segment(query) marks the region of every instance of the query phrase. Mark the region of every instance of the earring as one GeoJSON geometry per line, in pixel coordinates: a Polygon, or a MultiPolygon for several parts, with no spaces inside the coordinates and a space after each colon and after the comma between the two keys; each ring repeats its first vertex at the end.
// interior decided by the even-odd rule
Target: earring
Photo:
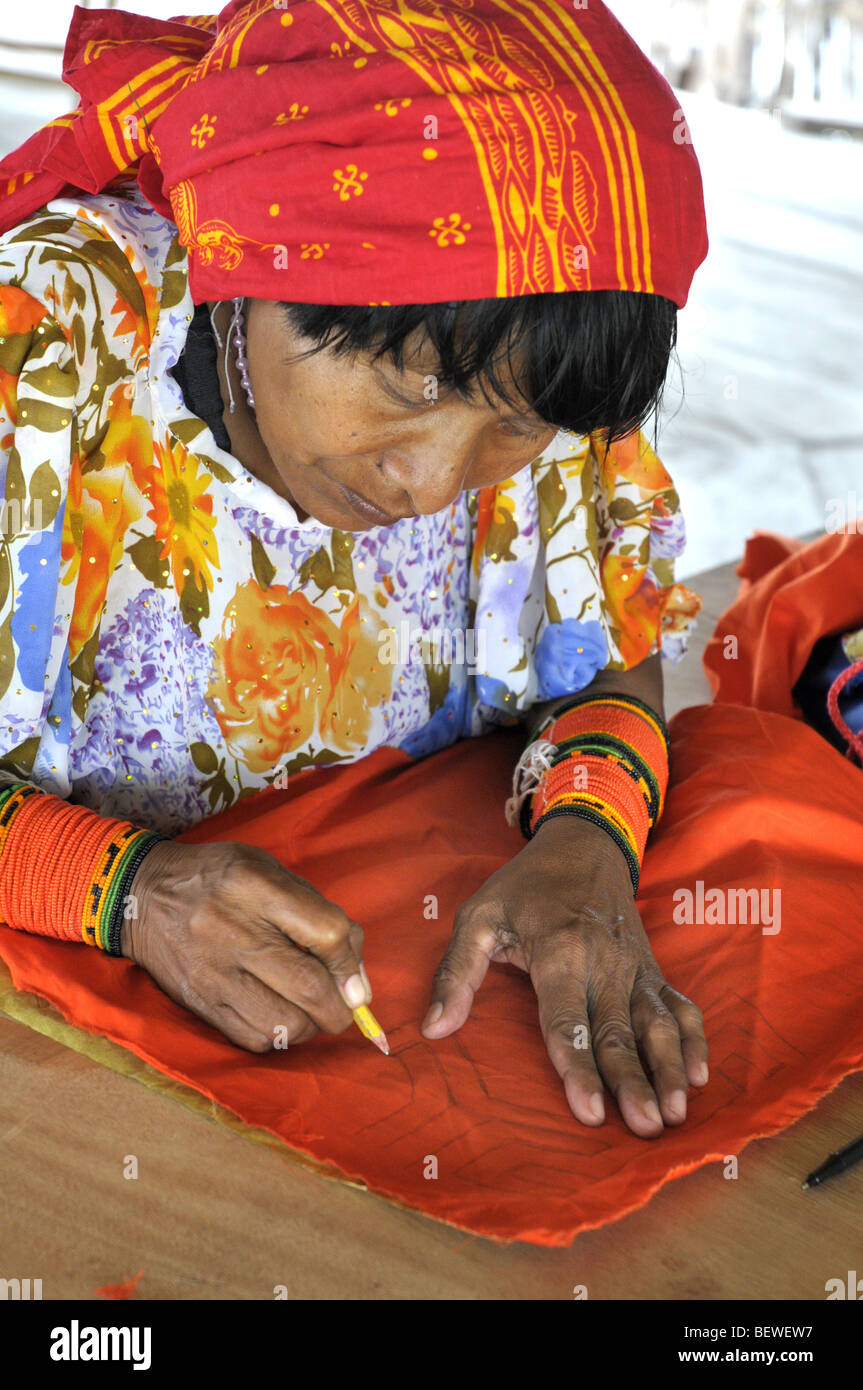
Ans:
{"type": "MultiPolygon", "coordinates": [[[[210,311],[210,318],[214,336],[219,350],[224,352],[224,370],[229,398],[229,413],[234,413],[236,408],[231,385],[228,359],[230,349],[231,329],[229,329],[225,342],[223,343],[216,321],[216,314],[224,301],[217,301],[210,311]]],[[[233,319],[231,327],[233,327],[233,319]]]]}
{"type": "Polygon", "coordinates": [[[243,306],[244,302],[242,298],[234,299],[234,315],[232,321],[234,328],[238,367],[245,394],[250,407],[254,412],[255,404],[250,381],[246,349],[246,342],[244,330],[243,306]]]}

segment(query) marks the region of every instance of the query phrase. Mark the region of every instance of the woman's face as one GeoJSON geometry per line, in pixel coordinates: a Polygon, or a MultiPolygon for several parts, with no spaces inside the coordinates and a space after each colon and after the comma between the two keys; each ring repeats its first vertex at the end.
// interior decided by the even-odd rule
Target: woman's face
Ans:
{"type": "MultiPolygon", "coordinates": [[[[300,360],[297,355],[315,345],[289,327],[285,310],[273,301],[249,300],[246,307],[247,353],[258,431],[272,463],[298,507],[329,527],[358,532],[412,515],[437,513],[465,490],[490,485],[510,477],[545,450],[557,432],[525,408],[521,415],[502,401],[490,405],[479,390],[471,403],[443,385],[433,397],[436,362],[431,344],[409,340],[405,348],[405,370],[401,375],[388,357],[372,362],[370,354],[336,357],[328,348],[300,360]]],[[[512,377],[503,376],[509,390],[512,377]]]]}

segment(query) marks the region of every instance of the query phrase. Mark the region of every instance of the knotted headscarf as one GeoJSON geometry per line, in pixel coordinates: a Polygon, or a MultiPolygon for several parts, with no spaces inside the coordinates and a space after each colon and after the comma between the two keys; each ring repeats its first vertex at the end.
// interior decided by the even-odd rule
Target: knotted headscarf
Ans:
{"type": "Polygon", "coordinates": [[[321,304],[393,304],[517,296],[531,293],[611,289],[665,295],[681,308],[708,247],[700,171],[683,113],[669,85],[600,0],[265,0],[232,0],[218,16],[159,21],[117,11],[75,10],[64,53],[63,78],[81,95],[78,109],[45,127],[0,163],[0,231],[7,230],[51,198],[76,190],[99,192],[119,177],[136,179],[151,204],[175,222],[188,255],[193,301],[249,296],[321,304]]]}

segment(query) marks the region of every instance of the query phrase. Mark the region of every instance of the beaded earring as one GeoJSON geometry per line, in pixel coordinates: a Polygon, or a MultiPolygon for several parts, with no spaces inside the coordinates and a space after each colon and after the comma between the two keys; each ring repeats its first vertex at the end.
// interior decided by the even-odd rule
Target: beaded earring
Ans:
{"type": "Polygon", "coordinates": [[[250,407],[254,412],[255,404],[250,381],[243,324],[243,297],[233,299],[233,312],[224,343],[216,323],[215,315],[222,302],[218,302],[210,312],[210,317],[214,335],[219,349],[224,352],[224,367],[229,399],[229,413],[235,413],[236,406],[231,385],[229,367],[229,357],[232,341],[236,349],[237,364],[244,391],[250,407]]]}
{"type": "Polygon", "coordinates": [[[254,412],[255,404],[249,376],[248,363],[246,353],[246,342],[244,329],[243,298],[234,299],[234,312],[232,323],[237,353],[237,362],[241,380],[249,406],[254,412]]]}

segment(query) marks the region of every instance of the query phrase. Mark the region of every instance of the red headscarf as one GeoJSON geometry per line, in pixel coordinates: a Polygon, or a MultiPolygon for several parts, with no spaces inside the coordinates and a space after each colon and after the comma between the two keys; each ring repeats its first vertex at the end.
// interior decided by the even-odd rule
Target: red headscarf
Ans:
{"type": "Polygon", "coordinates": [[[64,78],[82,97],[77,110],[45,127],[0,163],[0,231],[8,230],[45,202],[69,190],[101,191],[120,173],[136,178],[149,201],[176,223],[189,255],[190,285],[194,301],[249,296],[324,304],[395,304],[515,296],[538,292],[616,289],[664,295],[682,307],[708,247],[700,172],[683,114],[670,87],[600,0],[585,5],[537,0],[234,0],[219,15],[162,22],[122,12],[75,9],[65,51],[64,78]]]}

